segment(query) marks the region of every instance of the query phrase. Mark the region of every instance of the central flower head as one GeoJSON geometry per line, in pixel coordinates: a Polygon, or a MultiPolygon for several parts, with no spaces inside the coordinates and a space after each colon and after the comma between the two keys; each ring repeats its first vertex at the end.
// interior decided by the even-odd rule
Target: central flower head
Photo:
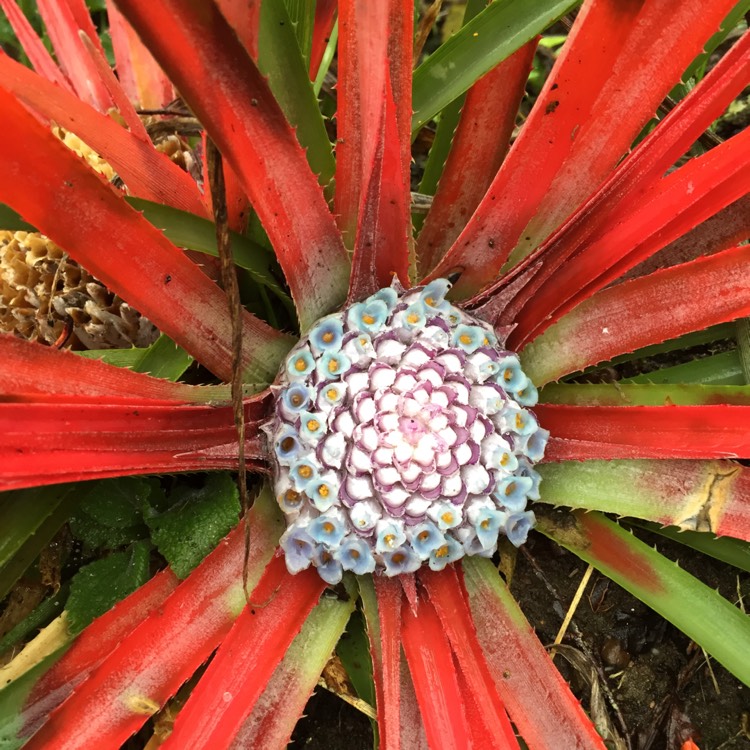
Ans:
{"type": "Polygon", "coordinates": [[[280,543],[292,574],[313,565],[328,583],[338,583],[345,569],[360,574],[378,571],[390,576],[414,571],[424,563],[436,571],[466,555],[492,556],[502,533],[515,545],[523,544],[535,518],[526,508],[527,499],[538,499],[539,476],[532,465],[542,457],[548,433],[540,428],[528,407],[536,404],[537,390],[522,371],[516,355],[501,348],[490,326],[457,308],[444,298],[451,284],[441,279],[406,293],[390,287],[322,321],[288,354],[278,380],[274,418],[265,428],[272,442],[276,497],[289,523],[280,543]]]}

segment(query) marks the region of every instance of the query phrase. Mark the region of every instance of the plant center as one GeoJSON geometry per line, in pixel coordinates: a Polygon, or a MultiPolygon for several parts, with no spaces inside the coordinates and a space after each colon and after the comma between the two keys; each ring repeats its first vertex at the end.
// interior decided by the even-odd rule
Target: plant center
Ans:
{"type": "Polygon", "coordinates": [[[501,348],[491,327],[445,300],[450,283],[441,279],[413,290],[382,289],[370,298],[322,320],[292,349],[279,374],[273,420],[264,427],[273,447],[274,489],[289,526],[280,540],[289,570],[294,573],[313,565],[328,583],[338,583],[346,569],[358,574],[378,572],[391,576],[414,571],[424,563],[436,571],[468,554],[492,556],[502,533],[515,545],[523,544],[535,518],[525,505],[538,497],[539,475],[532,467],[543,455],[548,433],[539,428],[530,407],[536,403],[537,391],[522,370],[517,355],[501,348]]]}

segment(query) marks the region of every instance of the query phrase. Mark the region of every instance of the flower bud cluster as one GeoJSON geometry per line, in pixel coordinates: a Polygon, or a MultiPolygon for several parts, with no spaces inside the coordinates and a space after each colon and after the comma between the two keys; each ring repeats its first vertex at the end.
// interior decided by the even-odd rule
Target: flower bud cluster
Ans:
{"type": "Polygon", "coordinates": [[[346,570],[361,574],[377,571],[390,576],[415,571],[422,563],[437,571],[465,555],[492,556],[502,533],[515,545],[523,544],[535,518],[526,501],[539,498],[539,476],[532,465],[542,458],[548,435],[528,408],[536,403],[537,391],[522,370],[516,355],[500,347],[491,327],[451,304],[445,297],[451,283],[442,279],[401,294],[396,288],[383,289],[364,301],[319,321],[288,355],[277,382],[274,418],[265,428],[272,446],[275,494],[289,525],[280,542],[292,574],[313,565],[325,581],[337,584],[346,570]]]}

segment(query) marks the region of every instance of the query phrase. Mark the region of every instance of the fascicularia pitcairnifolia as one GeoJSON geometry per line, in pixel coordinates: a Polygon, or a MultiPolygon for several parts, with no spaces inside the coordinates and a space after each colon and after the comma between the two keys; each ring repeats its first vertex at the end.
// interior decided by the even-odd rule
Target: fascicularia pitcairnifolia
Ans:
{"type": "Polygon", "coordinates": [[[335,585],[346,569],[360,575],[377,571],[389,576],[413,572],[425,563],[436,571],[466,555],[492,556],[502,533],[515,545],[523,544],[535,518],[526,501],[539,499],[539,476],[532,466],[542,458],[548,436],[528,408],[537,402],[537,393],[514,353],[503,350],[490,326],[451,304],[445,297],[451,282],[441,279],[407,292],[396,284],[319,321],[289,354],[282,366],[275,389],[274,419],[265,426],[272,448],[275,494],[288,522],[280,543],[292,574],[313,565],[324,580],[335,585]]]}

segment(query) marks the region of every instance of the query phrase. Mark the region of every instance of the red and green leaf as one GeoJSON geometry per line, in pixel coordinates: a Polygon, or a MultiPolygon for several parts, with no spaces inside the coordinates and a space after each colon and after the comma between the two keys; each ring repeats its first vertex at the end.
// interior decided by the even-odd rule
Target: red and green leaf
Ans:
{"type": "Polygon", "coordinates": [[[426,273],[435,266],[463,229],[492,182],[508,150],[520,102],[523,95],[536,48],[536,40],[525,45],[474,84],[467,94],[453,141],[433,202],[418,238],[417,255],[421,270],[426,273]]]}
{"type": "Polygon", "coordinates": [[[402,632],[403,646],[424,723],[429,746],[449,750],[462,750],[468,746],[471,733],[464,708],[458,676],[459,669],[455,662],[450,644],[446,636],[441,622],[433,606],[427,598],[419,597],[416,613],[405,597],[402,602],[402,632]]]}
{"type": "Polygon", "coordinates": [[[294,576],[287,572],[284,558],[280,556],[272,559],[254,590],[249,601],[227,635],[177,718],[172,734],[164,744],[164,748],[224,748],[229,747],[266,687],[276,668],[313,608],[326,585],[314,569],[310,568],[294,576]]]}
{"type": "MultiPolygon", "coordinates": [[[[608,233],[611,227],[631,220],[631,215],[641,216],[642,203],[650,196],[657,194],[660,206],[666,203],[661,194],[662,177],[742,90],[750,72],[750,37],[745,36],[722,58],[720,62],[674,109],[644,140],[613,174],[539,250],[535,257],[544,258],[544,264],[536,275],[533,284],[524,289],[520,300],[516,300],[503,321],[507,323],[509,314],[516,320],[518,310],[534,298],[533,311],[525,311],[537,321],[543,321],[551,309],[548,288],[553,277],[560,296],[569,297],[580,294],[582,282],[565,281],[570,267],[578,268],[586,261],[591,265],[590,254],[600,247],[602,236],[608,235],[607,242],[616,241],[608,233]]],[[[684,193],[694,202],[695,173],[690,170],[680,170],[685,182],[677,182],[678,189],[684,185],[684,193]]],[[[657,232],[657,219],[652,218],[641,226],[640,242],[657,232]]],[[[602,273],[618,263],[619,254],[614,252],[612,258],[601,257],[595,273],[602,273]]],[[[720,166],[717,171],[707,175],[697,172],[701,180],[712,179],[720,183],[725,177],[720,166]]],[[[717,162],[714,155],[709,159],[704,158],[699,170],[706,171],[708,165],[717,162]]],[[[720,209],[722,197],[716,194],[716,203],[710,203],[713,211],[720,209]]],[[[725,237],[732,229],[723,228],[717,235],[725,237]]],[[[666,182],[672,187],[676,184],[671,176],[666,182]]],[[[727,177],[734,166],[730,157],[727,177]]],[[[651,207],[651,217],[658,217],[651,207]]]]}
{"type": "Polygon", "coordinates": [[[692,160],[645,190],[627,216],[618,216],[611,230],[606,230],[549,274],[545,272],[540,286],[535,285],[533,297],[514,319],[517,325],[509,340],[511,347],[518,348],[526,341],[534,337],[572,308],[641,262],[741,198],[750,191],[750,174],[742,168],[750,157],[750,131],[745,130],[702,156],[692,160]]]}
{"type": "MultiPolygon", "coordinates": [[[[169,570],[159,573],[135,592],[117,604],[108,612],[98,618],[69,645],[52,655],[53,662],[42,675],[29,680],[21,678],[17,684],[12,683],[0,690],[0,712],[5,720],[9,718],[8,707],[11,702],[18,702],[17,714],[14,719],[20,739],[27,738],[39,728],[53,710],[65,700],[77,686],[84,682],[101,661],[144,619],[161,605],[178,584],[177,578],[169,570]]],[[[11,737],[4,734],[4,727],[0,737],[9,742],[11,737]]]]}
{"type": "MultiPolygon", "coordinates": [[[[376,613],[371,613],[367,607],[367,594],[363,594],[368,622],[368,627],[378,714],[378,728],[381,750],[395,750],[400,747],[401,723],[400,703],[401,699],[401,680],[400,676],[401,654],[401,609],[403,598],[403,590],[399,580],[380,576],[372,579],[376,601],[376,613]]],[[[365,586],[369,589],[369,583],[360,583],[360,590],[365,586]]]]}
{"type": "Polygon", "coordinates": [[[419,578],[436,610],[454,653],[464,682],[461,693],[468,697],[467,703],[477,715],[487,734],[485,740],[488,746],[499,750],[503,748],[518,748],[518,743],[502,702],[498,694],[480,645],[461,581],[452,567],[436,573],[427,569],[420,570],[419,578]]]}
{"type": "Polygon", "coordinates": [[[300,630],[256,703],[250,716],[246,719],[230,747],[240,750],[247,748],[271,748],[287,746],[294,727],[318,681],[319,677],[346,627],[356,603],[355,592],[346,587],[351,598],[337,597],[321,597],[300,630]]]}
{"type": "Polygon", "coordinates": [[[543,479],[541,487],[543,501],[556,505],[615,513],[679,527],[684,530],[703,531],[750,541],[750,471],[731,461],[641,460],[548,463],[537,467],[543,479]]]}
{"type": "Polygon", "coordinates": [[[700,645],[731,673],[746,684],[750,684],[750,620],[745,613],[725,599],[717,592],[599,513],[575,512],[559,522],[551,516],[539,517],[537,528],[620,585],[675,625],[690,638],[700,645]]]}

